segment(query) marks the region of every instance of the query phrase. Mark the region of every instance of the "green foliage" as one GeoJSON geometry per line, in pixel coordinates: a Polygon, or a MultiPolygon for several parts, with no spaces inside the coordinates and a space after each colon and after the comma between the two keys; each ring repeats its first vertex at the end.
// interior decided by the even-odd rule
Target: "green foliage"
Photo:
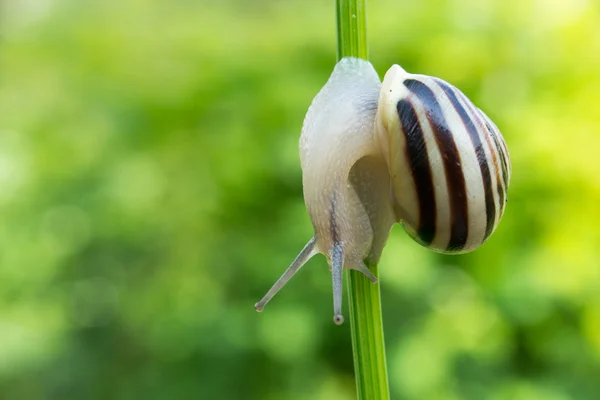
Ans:
{"type": "MultiPolygon", "coordinates": [[[[330,74],[336,55],[334,3],[316,0],[258,1],[37,1],[3,0],[0,11],[0,399],[354,399],[350,327],[331,323],[331,282],[324,258],[313,259],[260,315],[252,308],[310,237],[313,231],[304,209],[297,147],[302,119],[311,100],[330,74]]],[[[370,58],[381,76],[393,62],[410,71],[440,76],[464,90],[500,127],[512,152],[513,174],[506,214],[495,235],[476,253],[447,257],[426,251],[395,226],[379,267],[392,399],[595,399],[600,391],[600,157],[600,58],[600,9],[597,2],[505,2],[488,0],[430,1],[370,1],[368,19],[370,58]]]]}

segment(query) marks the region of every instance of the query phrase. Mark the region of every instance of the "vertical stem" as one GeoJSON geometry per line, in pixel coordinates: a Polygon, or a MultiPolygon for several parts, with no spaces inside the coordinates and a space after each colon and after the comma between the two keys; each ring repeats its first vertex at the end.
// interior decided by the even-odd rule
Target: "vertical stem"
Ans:
{"type": "Polygon", "coordinates": [[[350,56],[364,59],[368,59],[368,51],[366,31],[366,7],[365,0],[336,0],[337,38],[337,55],[338,61],[345,56],[350,56]]]}
{"type": "MultiPolygon", "coordinates": [[[[371,283],[360,271],[348,270],[346,280],[348,286],[349,302],[349,316],[350,320],[357,395],[358,400],[390,400],[387,374],[380,294],[380,285],[371,283]]],[[[337,36],[337,56],[338,60],[346,56],[352,56],[367,59],[368,55],[366,28],[366,0],[336,0],[337,36]]],[[[368,265],[374,276],[378,276],[378,270],[377,265],[368,265]]]]}
{"type": "MultiPolygon", "coordinates": [[[[349,316],[351,328],[354,364],[358,400],[390,400],[387,372],[382,317],[379,283],[374,284],[358,271],[349,270],[345,279],[348,283],[349,303],[349,316]]],[[[378,275],[377,265],[370,265],[370,269],[374,275],[378,275]]]]}

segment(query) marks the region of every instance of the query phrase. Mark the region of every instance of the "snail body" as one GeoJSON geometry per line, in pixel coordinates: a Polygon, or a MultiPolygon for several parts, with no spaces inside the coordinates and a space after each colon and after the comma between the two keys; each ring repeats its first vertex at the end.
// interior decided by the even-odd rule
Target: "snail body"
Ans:
{"type": "Polygon", "coordinates": [[[334,322],[342,324],[342,268],[359,270],[375,283],[377,279],[366,265],[378,262],[393,223],[400,223],[417,242],[435,251],[446,253],[461,253],[474,250],[490,236],[503,215],[510,175],[510,162],[505,142],[496,126],[456,88],[438,78],[409,74],[397,65],[391,66],[382,83],[369,61],[353,58],[343,58],[336,66],[329,80],[314,99],[304,120],[300,141],[300,157],[303,174],[304,199],[315,233],[287,270],[255,307],[259,311],[312,256],[319,253],[326,255],[332,274],[334,301],[334,322]]]}

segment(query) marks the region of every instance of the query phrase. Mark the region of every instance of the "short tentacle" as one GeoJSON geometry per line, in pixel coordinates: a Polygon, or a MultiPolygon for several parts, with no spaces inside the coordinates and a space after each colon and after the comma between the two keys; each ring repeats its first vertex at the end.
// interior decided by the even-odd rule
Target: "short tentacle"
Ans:
{"type": "Polygon", "coordinates": [[[378,281],[377,277],[375,277],[368,267],[363,263],[365,262],[360,262],[359,264],[351,267],[350,268],[360,272],[364,274],[372,283],[377,283],[378,281]]]}

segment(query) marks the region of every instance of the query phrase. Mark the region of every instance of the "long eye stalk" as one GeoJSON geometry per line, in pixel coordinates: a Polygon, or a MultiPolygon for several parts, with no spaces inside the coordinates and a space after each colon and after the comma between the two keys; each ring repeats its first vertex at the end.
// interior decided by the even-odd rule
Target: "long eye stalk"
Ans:
{"type": "Polygon", "coordinates": [[[342,304],[342,283],[343,261],[343,251],[341,246],[339,243],[335,243],[332,249],[331,254],[332,278],[333,283],[334,321],[337,325],[341,325],[344,321],[344,318],[341,312],[342,304]]]}
{"type": "MultiPolygon", "coordinates": [[[[259,302],[255,304],[255,309],[260,312],[264,307],[278,292],[296,273],[305,263],[317,253],[315,250],[315,245],[316,241],[313,236],[292,263],[267,293],[259,302]]],[[[340,298],[341,296],[341,286],[340,288],[340,298]]]]}

